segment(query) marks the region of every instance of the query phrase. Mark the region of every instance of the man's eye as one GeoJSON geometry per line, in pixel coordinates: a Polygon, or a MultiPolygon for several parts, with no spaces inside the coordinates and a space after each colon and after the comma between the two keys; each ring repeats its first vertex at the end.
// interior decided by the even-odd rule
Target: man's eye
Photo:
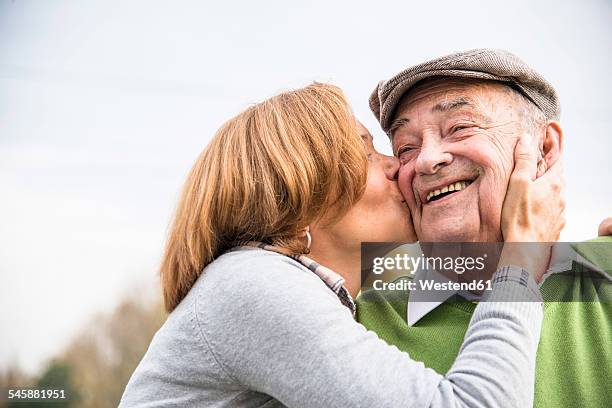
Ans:
{"type": "Polygon", "coordinates": [[[398,157],[402,155],[403,154],[408,153],[413,150],[414,150],[414,147],[410,146],[403,146],[398,149],[397,155],[398,157]]]}
{"type": "Polygon", "coordinates": [[[451,133],[453,133],[470,128],[473,126],[464,124],[462,125],[458,125],[454,126],[451,130],[451,133]]]}

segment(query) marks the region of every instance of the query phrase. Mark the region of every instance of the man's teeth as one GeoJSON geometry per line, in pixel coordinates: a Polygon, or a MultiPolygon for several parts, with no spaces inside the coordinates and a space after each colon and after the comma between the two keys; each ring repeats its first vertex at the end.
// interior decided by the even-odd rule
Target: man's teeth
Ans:
{"type": "Polygon", "coordinates": [[[434,198],[439,195],[444,193],[456,191],[459,191],[466,188],[470,183],[471,182],[465,181],[462,181],[458,182],[452,183],[440,189],[435,190],[430,192],[427,196],[427,200],[428,202],[433,198],[434,198]]]}

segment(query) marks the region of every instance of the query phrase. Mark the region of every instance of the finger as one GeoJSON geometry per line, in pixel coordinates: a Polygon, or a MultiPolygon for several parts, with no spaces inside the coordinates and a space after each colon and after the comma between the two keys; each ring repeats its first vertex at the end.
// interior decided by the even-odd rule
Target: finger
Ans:
{"type": "Polygon", "coordinates": [[[529,134],[522,134],[519,138],[514,151],[514,173],[517,174],[526,175],[531,180],[535,180],[537,169],[537,153],[533,141],[533,137],[529,134]]]}
{"type": "Polygon", "coordinates": [[[552,191],[558,192],[562,195],[565,189],[565,183],[564,168],[562,160],[558,160],[548,168],[545,173],[540,176],[536,181],[536,184],[548,186],[552,191]]]}
{"type": "Polygon", "coordinates": [[[607,236],[612,235],[612,217],[609,217],[602,221],[602,222],[599,226],[598,231],[598,235],[601,236],[607,236]]]}
{"type": "Polygon", "coordinates": [[[550,171],[554,171],[558,173],[556,174],[563,173],[564,163],[563,165],[563,160],[560,158],[557,159],[557,160],[548,167],[547,172],[550,171]]]}

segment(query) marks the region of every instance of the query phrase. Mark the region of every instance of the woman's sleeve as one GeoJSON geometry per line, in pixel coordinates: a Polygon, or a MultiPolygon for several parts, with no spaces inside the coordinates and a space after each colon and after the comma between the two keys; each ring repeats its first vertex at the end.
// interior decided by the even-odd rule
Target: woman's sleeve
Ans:
{"type": "Polygon", "coordinates": [[[507,279],[496,282],[489,302],[481,302],[474,313],[460,352],[450,371],[444,376],[411,359],[409,355],[386,343],[354,320],[351,314],[317,276],[288,260],[266,257],[221,272],[227,277],[222,284],[198,293],[194,312],[207,346],[232,380],[251,389],[271,395],[289,407],[481,407],[528,407],[533,403],[535,358],[543,312],[539,297],[519,279],[507,279]],[[511,292],[530,302],[497,302],[511,292]]]}

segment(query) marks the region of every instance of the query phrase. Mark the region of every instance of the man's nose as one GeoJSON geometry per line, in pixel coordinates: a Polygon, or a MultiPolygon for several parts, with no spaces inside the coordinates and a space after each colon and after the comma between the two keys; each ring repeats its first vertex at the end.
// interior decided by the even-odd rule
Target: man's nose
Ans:
{"type": "Polygon", "coordinates": [[[391,156],[383,155],[384,165],[384,172],[387,178],[392,181],[396,181],[398,177],[399,168],[400,166],[400,162],[398,158],[391,156]]]}
{"type": "Polygon", "coordinates": [[[446,152],[441,141],[437,140],[428,140],[430,141],[424,142],[416,159],[415,166],[415,171],[420,174],[434,174],[441,168],[448,165],[452,162],[453,157],[450,153],[446,152]]]}

